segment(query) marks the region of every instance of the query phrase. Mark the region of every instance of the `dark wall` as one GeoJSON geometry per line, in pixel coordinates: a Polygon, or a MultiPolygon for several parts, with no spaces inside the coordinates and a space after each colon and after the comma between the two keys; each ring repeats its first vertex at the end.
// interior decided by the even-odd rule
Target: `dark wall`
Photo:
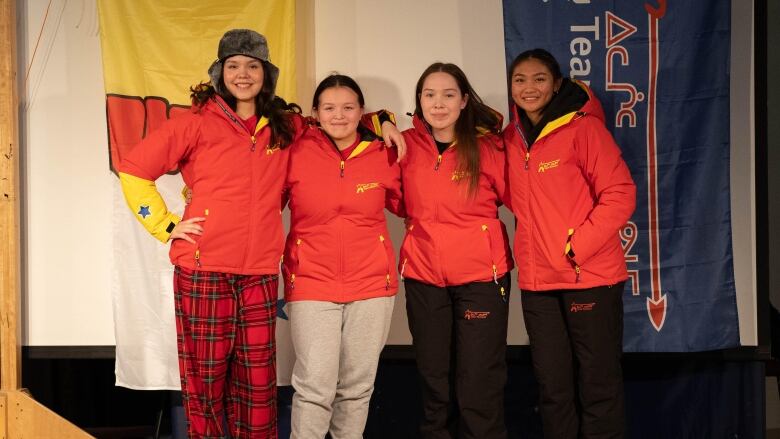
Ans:
{"type": "MultiPolygon", "coordinates": [[[[776,309],[780,309],[780,82],[777,78],[780,74],[780,19],[780,2],[772,0],[767,2],[767,59],[767,78],[771,78],[766,83],[768,133],[767,152],[768,187],[769,259],[769,280],[770,300],[776,309]]],[[[766,238],[758,236],[758,240],[766,238]]]]}

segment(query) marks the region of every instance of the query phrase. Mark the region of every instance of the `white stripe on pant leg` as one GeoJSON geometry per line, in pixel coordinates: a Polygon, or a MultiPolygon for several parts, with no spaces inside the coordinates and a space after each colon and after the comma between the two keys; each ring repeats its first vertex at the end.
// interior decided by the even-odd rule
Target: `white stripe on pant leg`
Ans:
{"type": "Polygon", "coordinates": [[[288,310],[293,346],[296,353],[291,382],[296,391],[293,397],[291,421],[291,439],[302,439],[323,438],[328,430],[331,418],[331,406],[336,393],[338,374],[343,305],[320,301],[296,301],[288,303],[288,310]]]}
{"type": "Polygon", "coordinates": [[[376,298],[352,302],[345,306],[342,336],[338,386],[333,404],[333,412],[330,428],[332,439],[361,439],[367,418],[370,399],[373,390],[379,356],[385,344],[389,330],[395,298],[394,296],[376,298]]]}

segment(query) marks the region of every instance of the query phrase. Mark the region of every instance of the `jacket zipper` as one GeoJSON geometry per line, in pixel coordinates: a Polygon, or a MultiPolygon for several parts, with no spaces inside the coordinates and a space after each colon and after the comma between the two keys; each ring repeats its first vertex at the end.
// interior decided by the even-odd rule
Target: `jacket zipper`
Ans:
{"type": "MultiPolygon", "coordinates": [[[[245,266],[249,252],[249,246],[253,241],[253,237],[255,229],[254,222],[254,201],[255,197],[254,190],[254,164],[250,164],[250,195],[249,218],[249,224],[250,234],[249,239],[244,247],[244,253],[241,266],[245,266]]],[[[215,101],[228,118],[245,133],[249,135],[251,144],[250,148],[250,152],[254,153],[256,148],[257,139],[256,135],[257,131],[253,133],[248,130],[244,124],[237,120],[232,113],[225,108],[219,100],[215,98],[215,101]]],[[[254,155],[252,153],[252,159],[254,162],[254,155]]]]}
{"type": "Polygon", "coordinates": [[[526,151],[524,159],[525,159],[524,165],[524,169],[527,171],[529,169],[530,151],[530,147],[522,130],[519,125],[519,122],[515,122],[515,128],[522,140],[526,151]]]}
{"type": "MultiPolygon", "coordinates": [[[[524,134],[519,124],[519,120],[515,120],[515,128],[522,141],[525,152],[524,168],[527,172],[529,168],[530,152],[530,147],[524,134]]],[[[526,186],[528,189],[529,193],[526,199],[526,211],[530,213],[530,186],[526,180],[526,186]]],[[[535,235],[533,229],[533,222],[529,220],[528,225],[529,227],[528,234],[531,240],[533,240],[535,235]]],[[[535,272],[535,259],[534,254],[531,250],[530,255],[531,261],[530,265],[535,272]]],[[[531,280],[535,278],[535,273],[530,276],[531,280]]],[[[529,180],[530,176],[528,176],[529,180]]]]}

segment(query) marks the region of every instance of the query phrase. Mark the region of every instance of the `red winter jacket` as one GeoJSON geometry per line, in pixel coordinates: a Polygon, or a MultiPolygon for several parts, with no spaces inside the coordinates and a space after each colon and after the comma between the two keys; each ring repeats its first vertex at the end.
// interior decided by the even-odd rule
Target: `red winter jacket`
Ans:
{"type": "MultiPolygon", "coordinates": [[[[168,212],[154,184],[154,180],[170,170],[179,168],[185,183],[192,191],[192,200],[185,210],[183,218],[204,217],[202,236],[192,235],[195,245],[179,238],[173,241],[169,252],[172,264],[192,269],[241,274],[277,274],[283,245],[283,231],[279,206],[287,165],[289,149],[269,148],[270,128],[265,117],[259,120],[255,133],[250,133],[238,117],[221,98],[217,97],[201,108],[194,108],[193,112],[171,119],[133,148],[117,167],[128,204],[145,227],[161,241],[167,241],[178,217],[168,212]]],[[[300,133],[302,126],[301,118],[295,115],[296,132],[300,133]]]]}
{"type": "Polygon", "coordinates": [[[479,137],[481,168],[478,190],[472,199],[468,193],[468,181],[456,171],[457,160],[455,148],[451,147],[440,155],[427,125],[415,115],[412,128],[403,132],[407,145],[407,153],[401,163],[405,205],[408,218],[407,232],[401,249],[399,269],[402,276],[438,286],[453,286],[479,281],[493,281],[512,269],[513,265],[505,226],[498,218],[498,210],[505,191],[504,163],[505,157],[500,137],[488,134],[479,137]]]}
{"type": "Polygon", "coordinates": [[[513,254],[518,264],[518,283],[521,290],[540,291],[562,289],[582,289],[613,284],[628,279],[619,230],[629,219],[635,207],[635,186],[619,149],[604,123],[604,115],[600,104],[589,88],[577,81],[570,84],[585,102],[580,109],[548,122],[529,149],[514,104],[512,123],[504,130],[504,142],[507,149],[509,205],[517,219],[513,254]]]}
{"type": "Polygon", "coordinates": [[[341,303],[396,294],[398,286],[394,252],[387,228],[384,207],[398,214],[402,208],[400,173],[395,149],[388,149],[381,140],[367,134],[347,159],[343,159],[336,146],[321,129],[313,125],[291,148],[286,187],[289,195],[291,229],[286,242],[283,269],[286,301],[317,300],[341,303]]]}

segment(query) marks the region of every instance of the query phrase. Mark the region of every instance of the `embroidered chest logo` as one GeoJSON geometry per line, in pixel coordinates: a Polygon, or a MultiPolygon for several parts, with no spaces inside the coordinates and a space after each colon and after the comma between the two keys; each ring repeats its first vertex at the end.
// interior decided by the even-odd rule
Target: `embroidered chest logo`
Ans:
{"type": "Polygon", "coordinates": [[[489,316],[490,312],[480,311],[472,311],[467,309],[464,314],[464,318],[468,320],[475,319],[485,319],[489,316]]]}
{"type": "Polygon", "coordinates": [[[556,159],[551,161],[539,163],[538,170],[539,173],[541,173],[559,166],[560,159],[556,159]]]}
{"type": "Polygon", "coordinates": [[[455,170],[457,171],[453,171],[451,178],[452,181],[458,181],[462,179],[467,178],[471,175],[468,171],[459,171],[455,170]]]}
{"type": "Polygon", "coordinates": [[[279,143],[278,143],[274,145],[269,145],[266,149],[266,155],[272,155],[277,151],[281,149],[279,143]]]}
{"type": "Polygon", "coordinates": [[[378,182],[373,182],[369,183],[360,183],[356,184],[356,193],[359,194],[372,189],[376,189],[380,187],[380,186],[378,182]]]}
{"type": "Polygon", "coordinates": [[[596,303],[580,303],[572,302],[570,308],[570,312],[574,313],[579,312],[583,312],[592,311],[596,303]]]}

